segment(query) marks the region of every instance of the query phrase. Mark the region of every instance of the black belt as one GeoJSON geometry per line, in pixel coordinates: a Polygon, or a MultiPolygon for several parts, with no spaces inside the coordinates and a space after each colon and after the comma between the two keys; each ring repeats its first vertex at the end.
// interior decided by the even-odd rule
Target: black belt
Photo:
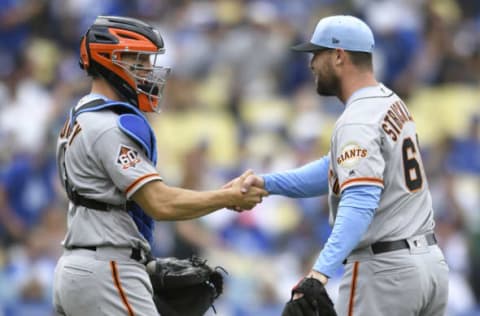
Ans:
{"type": "MultiPolygon", "coordinates": [[[[130,258],[135,260],[141,262],[145,261],[145,256],[141,256],[143,255],[141,254],[145,252],[140,248],[131,248],[132,250],[132,254],[131,252],[130,258]]],[[[69,250],[79,249],[83,249],[92,251],[96,251],[98,247],[94,246],[72,246],[67,248],[69,250]]]]}
{"type": "MultiPolygon", "coordinates": [[[[411,248],[406,238],[402,240],[392,241],[383,241],[377,242],[371,245],[372,252],[375,254],[383,253],[398,250],[411,248]]],[[[435,233],[432,233],[424,236],[429,246],[432,245],[437,244],[437,240],[434,234],[435,233]]]]}
{"type": "MultiPolygon", "coordinates": [[[[383,241],[377,242],[371,245],[372,253],[376,255],[377,254],[393,251],[404,249],[409,249],[410,245],[406,238],[402,240],[392,241],[383,241]]],[[[425,235],[425,239],[429,247],[431,245],[437,244],[437,240],[433,232],[429,234],[425,235]]],[[[346,264],[348,260],[348,257],[341,263],[346,264]]],[[[417,241],[413,240],[413,244],[417,241]]]]}

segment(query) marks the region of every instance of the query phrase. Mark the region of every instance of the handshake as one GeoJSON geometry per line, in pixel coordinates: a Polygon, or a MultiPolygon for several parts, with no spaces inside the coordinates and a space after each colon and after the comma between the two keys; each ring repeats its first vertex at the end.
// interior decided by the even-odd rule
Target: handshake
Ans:
{"type": "Polygon", "coordinates": [[[232,204],[227,207],[230,209],[239,212],[246,210],[250,210],[258,204],[262,202],[262,198],[268,195],[268,193],[264,187],[264,182],[263,178],[259,176],[254,174],[252,170],[247,170],[240,176],[232,180],[223,186],[222,189],[226,189],[233,190],[233,199],[232,204]]]}

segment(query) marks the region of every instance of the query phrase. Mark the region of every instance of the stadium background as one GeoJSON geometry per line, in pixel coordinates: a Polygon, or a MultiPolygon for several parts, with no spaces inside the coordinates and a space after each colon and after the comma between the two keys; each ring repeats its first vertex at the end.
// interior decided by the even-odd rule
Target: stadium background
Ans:
{"type": "MultiPolygon", "coordinates": [[[[341,1],[325,0],[265,1],[217,0],[213,1],[119,0],[0,0],[0,316],[51,315],[52,272],[61,251],[60,243],[65,231],[66,198],[57,181],[54,156],[56,137],[67,111],[89,89],[88,80],[77,65],[79,38],[97,15],[120,15],[143,18],[158,27],[166,43],[165,63],[174,69],[167,85],[165,111],[151,119],[158,136],[159,152],[158,168],[167,184],[201,190],[216,188],[250,167],[258,173],[283,170],[297,166],[326,154],[333,123],[343,109],[337,100],[316,96],[308,66],[308,55],[290,53],[289,46],[309,37],[319,17],[333,14],[353,14],[365,19],[376,35],[375,70],[380,80],[398,92],[405,100],[415,118],[436,213],[436,232],[451,268],[449,308],[448,315],[461,316],[480,315],[480,2],[472,0],[363,0],[341,1]]],[[[199,220],[176,223],[158,223],[154,250],[157,255],[186,257],[194,252],[208,257],[211,264],[224,266],[229,272],[226,293],[217,304],[218,316],[279,315],[291,287],[310,266],[329,233],[326,198],[292,199],[269,197],[252,211],[239,214],[224,210],[199,220]]],[[[334,298],[340,272],[328,285],[334,298]]]]}

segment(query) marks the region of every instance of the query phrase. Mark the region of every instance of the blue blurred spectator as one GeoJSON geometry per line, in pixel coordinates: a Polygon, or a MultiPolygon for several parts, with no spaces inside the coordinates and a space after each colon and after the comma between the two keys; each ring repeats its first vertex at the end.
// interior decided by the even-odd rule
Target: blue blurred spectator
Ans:
{"type": "Polygon", "coordinates": [[[13,71],[12,67],[14,64],[15,56],[19,54],[25,46],[31,34],[32,29],[31,20],[40,12],[44,5],[44,0],[33,1],[23,0],[2,0],[0,3],[0,63],[3,67],[0,67],[0,77],[5,77],[13,71]]]}
{"type": "Polygon", "coordinates": [[[10,165],[5,169],[4,174],[0,182],[0,233],[5,242],[20,240],[25,236],[25,232],[31,229],[38,223],[43,211],[56,200],[55,181],[57,177],[55,160],[50,155],[45,152],[41,152],[36,155],[19,155],[15,157],[10,165]]]}
{"type": "Polygon", "coordinates": [[[258,227],[253,216],[248,211],[240,214],[228,225],[220,232],[220,234],[227,246],[237,252],[251,255],[256,253],[261,254],[267,254],[273,252],[273,244],[267,233],[258,227]]]}
{"type": "Polygon", "coordinates": [[[48,12],[49,17],[44,21],[49,24],[49,32],[54,39],[75,52],[78,48],[78,40],[93,22],[98,15],[114,15],[123,16],[132,15],[135,11],[136,1],[122,0],[104,0],[100,1],[92,0],[48,0],[49,7],[48,12]],[[57,31],[61,28],[61,32],[57,31]]]}
{"type": "Polygon", "coordinates": [[[37,281],[33,279],[22,289],[21,298],[14,300],[7,305],[4,310],[4,316],[51,316],[52,314],[51,301],[45,299],[43,293],[43,288],[41,284],[37,281]]]}
{"type": "Polygon", "coordinates": [[[468,130],[468,133],[465,138],[454,139],[451,145],[451,149],[446,161],[448,169],[453,172],[462,173],[470,173],[480,175],[480,116],[474,116],[471,121],[471,124],[468,130]]]}
{"type": "MultiPolygon", "coordinates": [[[[45,218],[41,225],[30,232],[26,238],[24,247],[12,247],[9,252],[8,260],[2,272],[2,279],[9,283],[9,288],[2,290],[7,290],[10,294],[0,293],[2,297],[11,297],[4,305],[5,316],[26,316],[33,315],[40,316],[52,314],[51,300],[53,281],[53,273],[57,258],[51,255],[54,248],[60,248],[59,245],[52,245],[48,222],[53,218],[49,215],[50,219],[45,218]]],[[[51,214],[57,211],[52,210],[51,214]]]]}

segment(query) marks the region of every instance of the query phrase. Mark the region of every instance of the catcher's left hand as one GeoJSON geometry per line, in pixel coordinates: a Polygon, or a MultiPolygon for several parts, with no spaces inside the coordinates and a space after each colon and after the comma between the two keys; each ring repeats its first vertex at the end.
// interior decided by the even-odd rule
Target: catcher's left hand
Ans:
{"type": "Polygon", "coordinates": [[[202,260],[196,257],[188,259],[171,258],[159,258],[147,264],[147,268],[154,291],[154,299],[158,312],[163,316],[202,316],[213,304],[214,300],[218,298],[223,292],[223,276],[219,270],[225,271],[222,267],[212,268],[206,264],[206,260],[202,260]]]}
{"type": "Polygon", "coordinates": [[[288,303],[285,306],[281,316],[335,316],[337,315],[334,309],[333,304],[327,293],[323,284],[315,278],[304,278],[298,285],[293,288],[292,293],[292,297],[288,303]],[[303,296],[297,299],[293,299],[294,294],[299,293],[303,294],[303,296]]]}

